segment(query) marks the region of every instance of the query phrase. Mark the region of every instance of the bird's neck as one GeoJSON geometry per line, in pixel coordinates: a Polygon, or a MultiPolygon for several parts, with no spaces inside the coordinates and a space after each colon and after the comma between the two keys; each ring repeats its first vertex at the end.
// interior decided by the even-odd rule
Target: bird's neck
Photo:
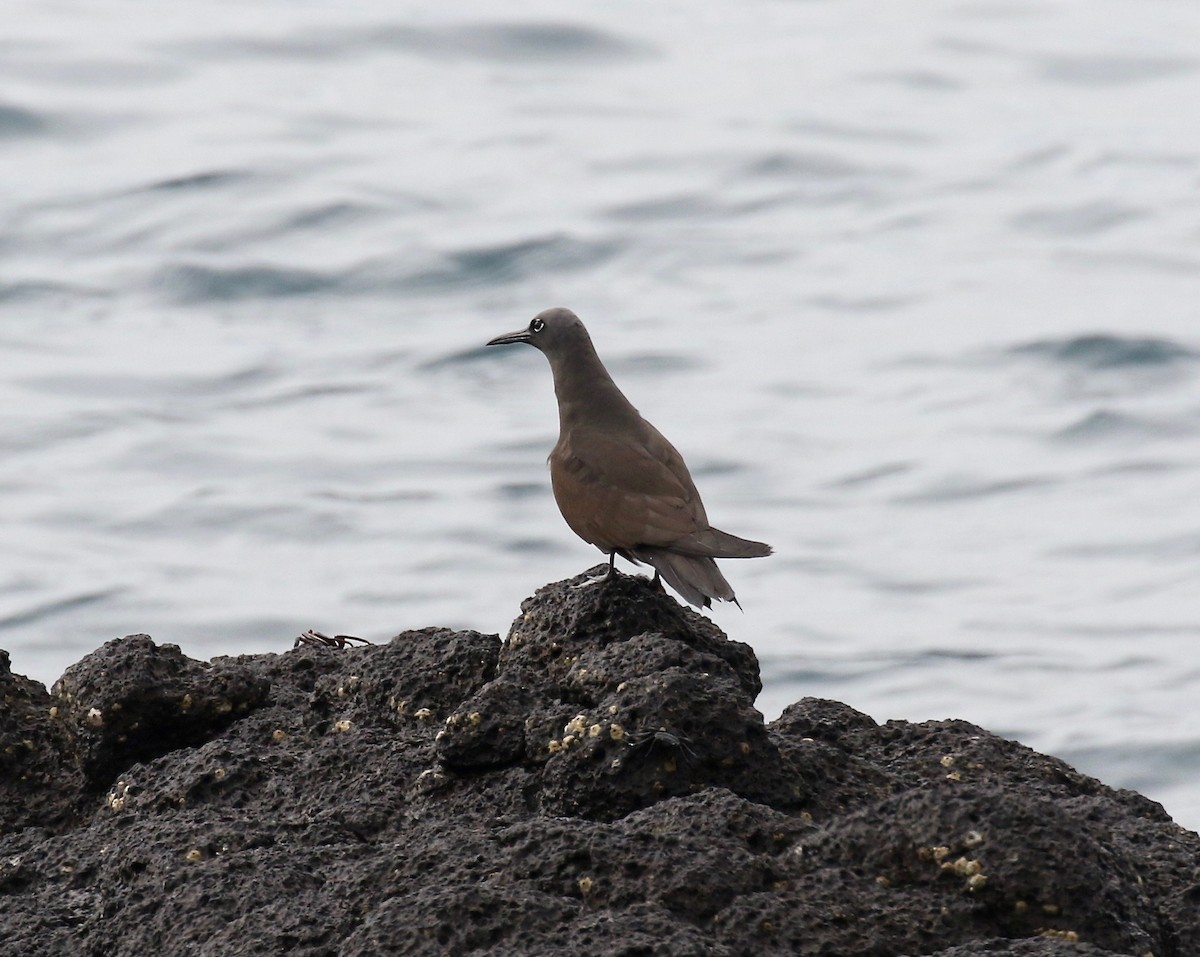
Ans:
{"type": "Polygon", "coordinates": [[[588,351],[574,357],[569,370],[563,365],[552,363],[555,392],[558,404],[561,431],[565,433],[569,429],[584,426],[595,428],[619,428],[629,422],[640,418],[639,414],[616,385],[589,343],[588,351]]]}

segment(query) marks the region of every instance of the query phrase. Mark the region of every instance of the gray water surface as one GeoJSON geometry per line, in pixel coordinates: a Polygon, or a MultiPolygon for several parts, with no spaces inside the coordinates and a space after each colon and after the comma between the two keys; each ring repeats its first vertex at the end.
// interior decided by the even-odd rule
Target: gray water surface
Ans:
{"type": "Polygon", "coordinates": [[[12,0],[0,49],[0,641],[17,671],[47,682],[107,638],[143,631],[196,657],[282,650],[307,626],[374,637],[431,624],[505,632],[526,594],[602,559],[568,531],[554,508],[544,461],[557,428],[548,368],[533,349],[482,347],[551,304],[576,309],[626,394],[686,455],[715,525],[775,545],[772,559],[724,563],[744,608],[715,608],[713,619],[762,658],[768,718],[804,694],[842,699],[880,720],[963,717],[1161,800],[1182,824],[1200,827],[1200,598],[1200,53],[1200,5],[1107,0],[1080,4],[785,2],[455,4],[434,10],[374,1],[343,7],[278,1],[166,3],[12,0]]]}

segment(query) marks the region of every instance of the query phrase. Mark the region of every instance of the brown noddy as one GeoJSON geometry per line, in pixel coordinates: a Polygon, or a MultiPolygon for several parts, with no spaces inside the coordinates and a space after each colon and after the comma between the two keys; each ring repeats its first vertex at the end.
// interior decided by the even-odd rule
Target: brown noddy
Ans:
{"type": "Polygon", "coordinates": [[[740,538],[712,527],[682,456],[660,432],[642,417],[615,384],[597,354],[584,324],[567,308],[552,308],[539,313],[525,329],[489,340],[488,345],[528,343],[543,352],[552,368],[561,432],[549,460],[554,497],[567,524],[578,536],[610,556],[607,577],[613,573],[616,554],[635,563],[648,562],[687,601],[699,607],[710,607],[712,598],[736,602],[734,592],[713,559],[760,557],[772,554],[770,545],[740,538]]]}

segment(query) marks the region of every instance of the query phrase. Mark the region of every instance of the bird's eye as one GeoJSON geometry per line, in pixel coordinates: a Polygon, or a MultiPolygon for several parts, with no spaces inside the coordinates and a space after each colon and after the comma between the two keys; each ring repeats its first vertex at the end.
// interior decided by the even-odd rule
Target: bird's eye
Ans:
{"type": "Polygon", "coordinates": [[[539,333],[545,328],[545,322],[539,318],[536,318],[531,321],[529,329],[531,333],[539,333]]]}

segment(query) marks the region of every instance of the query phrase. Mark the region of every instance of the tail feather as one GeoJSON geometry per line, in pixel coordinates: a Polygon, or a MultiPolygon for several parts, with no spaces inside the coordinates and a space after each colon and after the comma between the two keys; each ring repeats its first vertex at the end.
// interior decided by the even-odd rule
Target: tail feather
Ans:
{"type": "Polygon", "coordinates": [[[691,555],[657,548],[640,548],[633,553],[637,559],[651,564],[671,586],[688,602],[698,607],[706,608],[711,606],[711,599],[737,602],[733,589],[724,577],[711,557],[691,555]]]}
{"type": "Polygon", "coordinates": [[[713,558],[741,558],[764,557],[770,555],[773,551],[770,545],[739,537],[711,527],[672,541],[669,547],[673,551],[693,556],[713,558]]]}

